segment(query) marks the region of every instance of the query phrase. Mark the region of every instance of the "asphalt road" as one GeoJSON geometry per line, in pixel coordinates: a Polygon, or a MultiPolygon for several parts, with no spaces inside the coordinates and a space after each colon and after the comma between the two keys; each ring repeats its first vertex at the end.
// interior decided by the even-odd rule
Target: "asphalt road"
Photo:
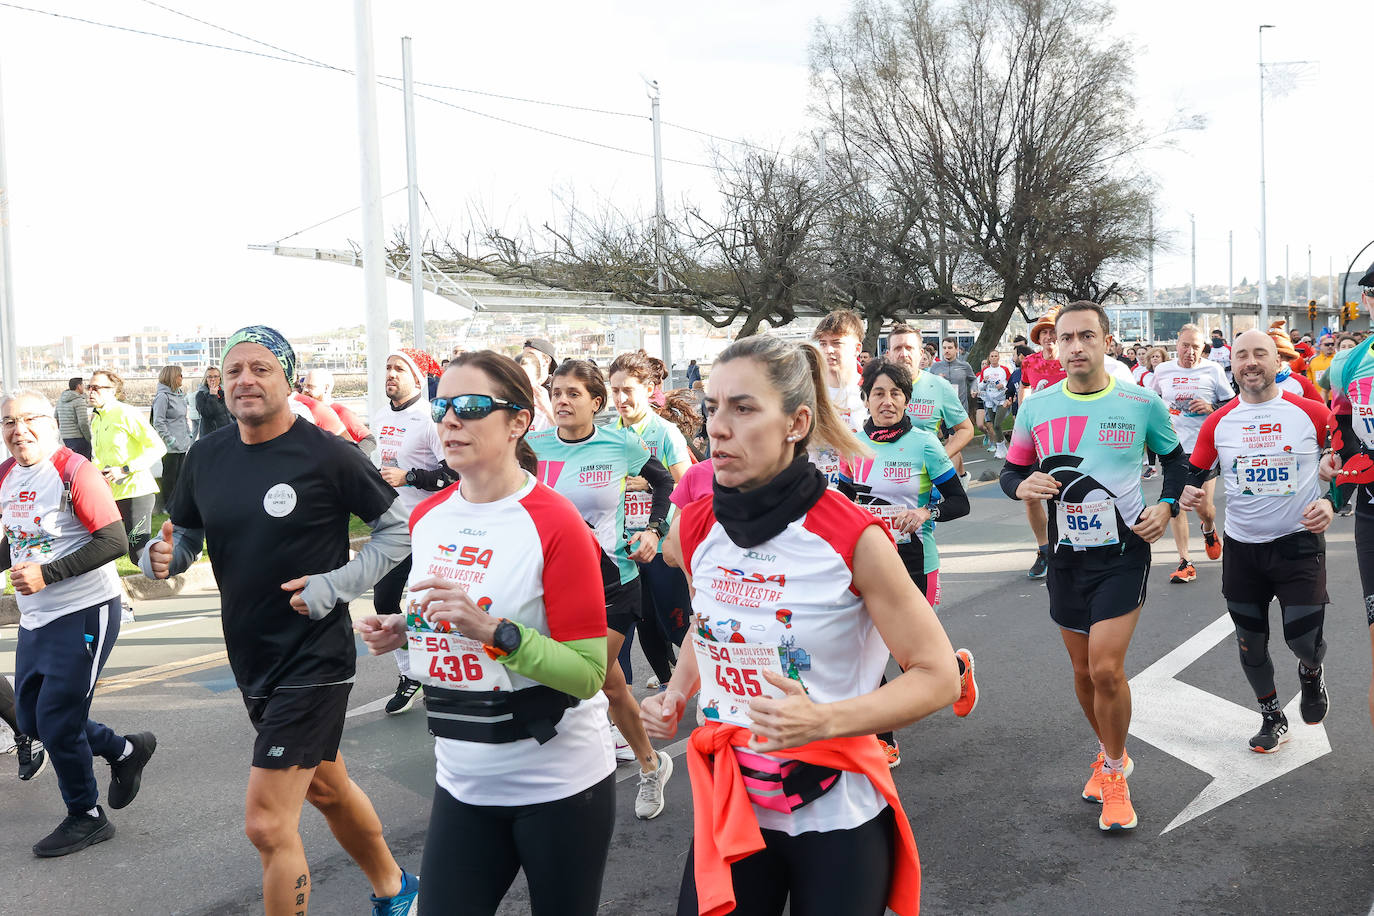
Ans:
{"type": "MultiPolygon", "coordinates": [[[[1352,520],[1337,519],[1329,536],[1330,597],[1326,671],[1333,707],[1323,728],[1300,728],[1281,753],[1261,757],[1246,748],[1259,720],[1222,617],[1219,563],[1205,561],[1195,541],[1199,580],[1183,587],[1166,583],[1175,559],[1168,537],[1156,546],[1150,593],[1127,662],[1137,709],[1129,749],[1137,765],[1130,784],[1141,824],[1133,833],[1105,835],[1096,828],[1096,808],[1078,797],[1096,747],[1073,697],[1067,657],[1048,615],[1044,587],[1024,576],[1033,556],[1021,507],[990,484],[974,487],[972,516],[940,528],[945,599],[940,615],[954,644],[974,651],[982,699],[973,716],[961,721],[946,711],[899,733],[904,761],[894,774],[921,848],[925,913],[1370,913],[1374,898],[1374,851],[1366,770],[1374,744],[1366,699],[1370,678],[1369,640],[1355,573],[1352,520]]],[[[259,861],[241,831],[252,732],[222,654],[215,592],[142,603],[119,641],[95,698],[94,716],[121,731],[156,731],[160,745],[135,804],[111,815],[119,833],[113,840],[61,860],[37,860],[29,850],[64,814],[51,771],[29,785],[16,780],[13,757],[0,757],[0,914],[258,914],[259,861]]],[[[373,799],[398,860],[414,870],[419,865],[433,784],[432,744],[420,709],[393,719],[378,710],[396,683],[391,660],[363,658],[342,749],[353,776],[373,799]]],[[[633,818],[634,765],[623,764],[616,830],[603,893],[604,914],[671,913],[690,836],[691,809],[685,765],[669,783],[666,813],[649,823],[633,818]]],[[[367,884],[308,805],[301,823],[314,881],[312,913],[366,913],[367,884]]],[[[1296,663],[1279,638],[1271,646],[1285,704],[1297,692],[1296,663]]],[[[0,630],[0,671],[12,672],[14,629],[0,630]]],[[[524,882],[518,877],[502,913],[526,913],[524,882]]],[[[641,685],[649,670],[639,657],[634,677],[641,685]]],[[[681,764],[681,742],[665,742],[681,764]]],[[[993,462],[970,465],[975,477],[993,462]]]]}

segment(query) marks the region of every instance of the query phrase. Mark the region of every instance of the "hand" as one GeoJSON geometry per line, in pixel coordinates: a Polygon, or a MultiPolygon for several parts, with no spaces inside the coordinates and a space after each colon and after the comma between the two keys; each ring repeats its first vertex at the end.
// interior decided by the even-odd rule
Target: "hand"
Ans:
{"type": "Polygon", "coordinates": [[[629,539],[629,557],[639,563],[648,563],[656,556],[659,540],[658,535],[652,531],[645,530],[637,533],[629,539]]]}
{"type": "Polygon", "coordinates": [[[477,606],[465,589],[450,580],[438,577],[430,577],[417,582],[409,588],[410,593],[416,594],[422,617],[432,625],[442,620],[463,635],[488,645],[492,645],[496,628],[500,621],[477,606]]]}
{"type": "Polygon", "coordinates": [[[303,598],[303,591],[309,580],[310,576],[301,576],[284,583],[280,586],[282,590],[292,592],[289,605],[300,614],[304,616],[309,616],[309,609],[303,598]]]}
{"type": "Polygon", "coordinates": [[[1323,456],[1319,463],[1319,479],[1324,483],[1329,483],[1341,469],[1342,464],[1340,454],[1333,451],[1323,456]]]}
{"type": "Polygon", "coordinates": [[[931,512],[925,508],[918,507],[902,511],[893,519],[893,526],[902,533],[909,534],[913,533],[920,529],[931,516],[931,512]]]}
{"type": "Polygon", "coordinates": [[[645,478],[637,476],[631,476],[626,478],[625,487],[626,491],[639,492],[649,491],[650,487],[648,482],[645,478]]]}
{"type": "Polygon", "coordinates": [[[120,475],[117,468],[106,467],[101,469],[101,473],[104,479],[109,483],[113,483],[120,475]]]}
{"type": "Polygon", "coordinates": [[[1018,485],[1016,492],[1017,498],[1023,500],[1042,499],[1054,497],[1059,491],[1061,487],[1060,483],[1050,475],[1043,472],[1035,471],[1018,485]]]}
{"type": "Polygon", "coordinates": [[[405,481],[406,473],[403,469],[392,467],[384,467],[380,469],[380,473],[385,482],[394,487],[397,487],[406,485],[405,481]]]}
{"type": "Polygon", "coordinates": [[[1198,398],[1194,398],[1189,402],[1188,411],[1193,414],[1210,414],[1214,409],[1212,404],[1204,400],[1198,398]]]}
{"type": "Polygon", "coordinates": [[[400,614],[381,616],[369,615],[355,622],[354,629],[362,638],[371,655],[384,655],[406,645],[405,626],[405,616],[400,614]]]}
{"type": "Polygon", "coordinates": [[[786,694],[782,699],[759,697],[750,701],[750,716],[753,723],[749,749],[761,753],[797,747],[829,736],[830,729],[825,707],[810,700],[800,682],[763,670],[763,678],[786,694]]]}
{"type": "Polygon", "coordinates": [[[170,566],[174,555],[173,542],[173,525],[169,520],[163,522],[159,537],[149,543],[149,554],[150,564],[156,579],[167,579],[170,574],[170,566]]]}
{"type": "Polygon", "coordinates": [[[670,739],[676,735],[688,700],[681,692],[670,687],[663,692],[650,695],[643,700],[641,706],[641,719],[649,738],[670,739]]]}
{"type": "Polygon", "coordinates": [[[1171,507],[1165,503],[1159,503],[1144,510],[1131,530],[1148,543],[1153,543],[1161,537],[1167,528],[1172,517],[1171,507]]]}
{"type": "Polygon", "coordinates": [[[1189,485],[1185,487],[1179,499],[1179,505],[1182,511],[1195,511],[1197,507],[1202,501],[1204,492],[1201,488],[1189,485]]]}
{"type": "Polygon", "coordinates": [[[11,583],[18,594],[28,596],[42,590],[46,584],[43,580],[41,564],[24,561],[14,564],[10,569],[11,583]]]}
{"type": "Polygon", "coordinates": [[[1307,506],[1304,510],[1301,521],[1304,528],[1311,533],[1319,534],[1326,530],[1334,516],[1334,507],[1330,501],[1324,498],[1319,498],[1307,506]]]}

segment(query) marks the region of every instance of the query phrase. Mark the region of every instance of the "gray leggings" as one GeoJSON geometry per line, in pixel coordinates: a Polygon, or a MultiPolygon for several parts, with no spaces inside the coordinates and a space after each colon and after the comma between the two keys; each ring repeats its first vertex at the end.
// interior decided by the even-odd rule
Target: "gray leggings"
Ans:
{"type": "MultiPolygon", "coordinates": [[[[1227,600],[1227,606],[1235,626],[1243,670],[1258,699],[1264,700],[1275,695],[1274,667],[1267,649],[1269,637],[1268,606],[1227,600]]],[[[1284,637],[1291,651],[1310,670],[1320,666],[1326,650],[1323,632],[1325,605],[1281,605],[1284,637]]]]}

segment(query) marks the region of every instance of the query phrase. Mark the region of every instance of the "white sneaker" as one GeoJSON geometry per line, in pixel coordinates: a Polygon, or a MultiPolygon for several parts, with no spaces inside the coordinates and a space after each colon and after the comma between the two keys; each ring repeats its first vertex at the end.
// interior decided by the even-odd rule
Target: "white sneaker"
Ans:
{"type": "Polygon", "coordinates": [[[135,618],[131,607],[127,605],[121,605],[121,624],[125,624],[135,622],[135,618]]]}
{"type": "Polygon", "coordinates": [[[646,689],[659,689],[661,686],[661,681],[657,675],[653,675],[646,681],[645,686],[646,689]]]}
{"type": "Polygon", "coordinates": [[[995,457],[1002,459],[1008,458],[1008,445],[1004,442],[999,442],[996,448],[995,457]]]}
{"type": "Polygon", "coordinates": [[[671,757],[663,751],[657,751],[658,766],[654,771],[647,773],[641,772],[639,776],[639,786],[635,804],[635,816],[640,819],[652,819],[661,813],[665,805],[664,789],[673,772],[673,763],[671,757]]]}
{"type": "Polygon", "coordinates": [[[616,725],[612,724],[610,728],[615,750],[615,756],[618,761],[622,761],[629,762],[637,759],[634,751],[625,739],[616,725]]]}

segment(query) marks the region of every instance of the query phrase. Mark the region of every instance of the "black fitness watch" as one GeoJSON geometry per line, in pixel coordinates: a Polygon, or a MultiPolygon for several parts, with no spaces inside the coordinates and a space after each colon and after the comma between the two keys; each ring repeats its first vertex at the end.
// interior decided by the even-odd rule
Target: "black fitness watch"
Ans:
{"type": "Polygon", "coordinates": [[[404,478],[405,485],[414,487],[417,486],[414,468],[406,471],[404,478]]]}
{"type": "Polygon", "coordinates": [[[504,655],[511,655],[521,646],[522,636],[520,628],[508,619],[502,618],[495,629],[493,636],[493,642],[494,648],[504,655]]]}
{"type": "Polygon", "coordinates": [[[661,540],[665,537],[670,528],[669,523],[665,520],[650,521],[645,527],[645,530],[652,532],[661,540]]]}

